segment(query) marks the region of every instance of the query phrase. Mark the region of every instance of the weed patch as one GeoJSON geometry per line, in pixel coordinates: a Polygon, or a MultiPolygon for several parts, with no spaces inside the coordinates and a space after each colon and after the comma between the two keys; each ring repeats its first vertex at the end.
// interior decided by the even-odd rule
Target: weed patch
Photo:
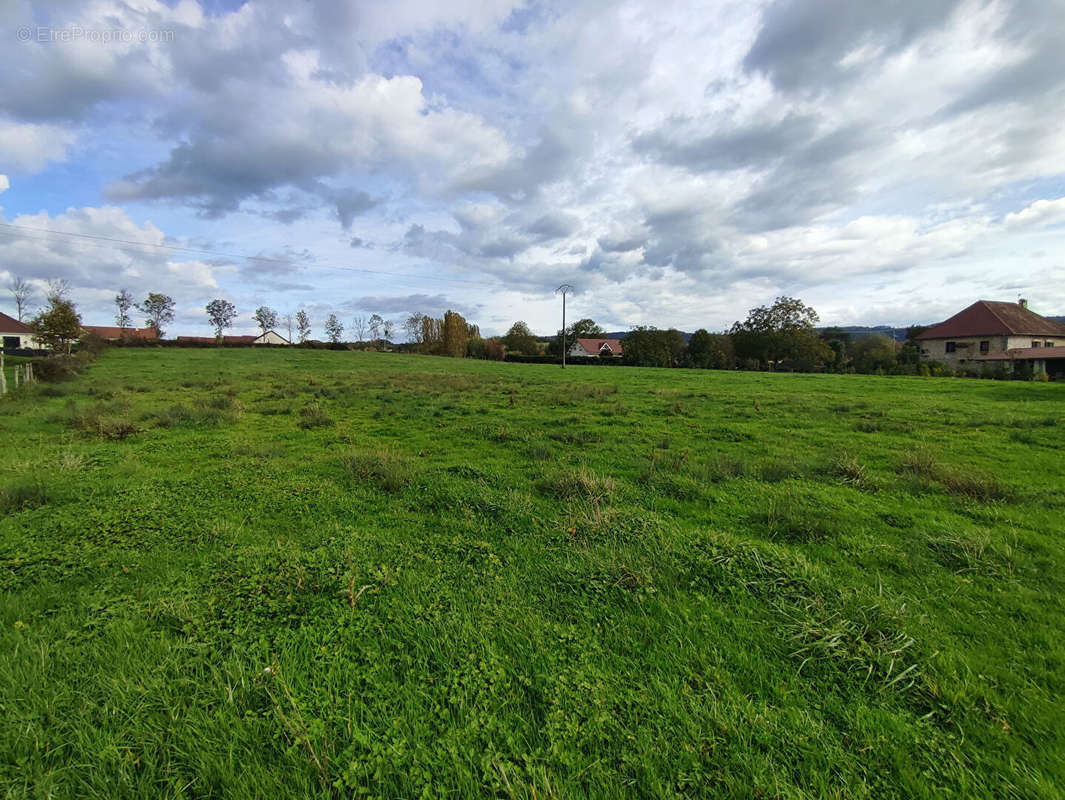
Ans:
{"type": "Polygon", "coordinates": [[[398,492],[410,483],[414,473],[413,465],[408,457],[395,449],[382,448],[370,450],[356,450],[343,457],[341,464],[350,477],[357,482],[368,482],[387,492],[398,492]]]}

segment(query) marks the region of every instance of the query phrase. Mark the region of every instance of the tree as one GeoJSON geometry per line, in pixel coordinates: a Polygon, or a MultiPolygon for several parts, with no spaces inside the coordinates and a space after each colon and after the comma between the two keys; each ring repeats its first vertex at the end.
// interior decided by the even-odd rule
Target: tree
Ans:
{"type": "Polygon", "coordinates": [[[442,329],[442,342],[444,355],[461,358],[465,357],[469,335],[469,328],[464,318],[459,313],[448,310],[444,315],[442,329]]]}
{"type": "Polygon", "coordinates": [[[291,343],[293,339],[293,329],[294,323],[292,314],[286,314],[281,319],[281,323],[284,327],[287,333],[287,340],[291,343]]]}
{"type": "Polygon", "coordinates": [[[254,317],[263,334],[274,329],[278,326],[278,314],[274,309],[265,306],[261,306],[254,312],[254,317]]]}
{"type": "Polygon", "coordinates": [[[358,343],[364,341],[367,327],[367,320],[365,316],[360,315],[353,318],[352,329],[356,334],[358,343]]]}
{"type": "Polygon", "coordinates": [[[853,346],[853,359],[855,371],[866,373],[883,373],[892,369],[896,364],[896,347],[894,339],[883,335],[875,334],[860,337],[853,346]]]}
{"type": "MultiPolygon", "coordinates": [[[[568,347],[572,347],[577,338],[601,338],[605,335],[603,329],[590,318],[585,318],[576,321],[566,328],[565,342],[568,347]]],[[[560,329],[555,338],[548,346],[548,353],[554,355],[560,355],[563,343],[562,331],[560,329]]]]}
{"type": "Polygon", "coordinates": [[[206,307],[209,323],[215,330],[215,335],[217,339],[221,339],[225,329],[230,327],[237,316],[237,312],[233,303],[223,299],[215,299],[208,303],[206,307]]]}
{"type": "Polygon", "coordinates": [[[18,276],[14,276],[8,285],[10,291],[16,304],[17,313],[17,317],[20,322],[24,321],[24,314],[33,296],[33,288],[27,281],[18,276]]]}
{"type": "Polygon", "coordinates": [[[527,355],[536,355],[539,351],[537,340],[523,320],[514,323],[502,338],[502,342],[509,352],[527,355]]]}
{"type": "Polygon", "coordinates": [[[60,278],[55,278],[47,281],[47,297],[49,301],[53,298],[65,300],[69,298],[71,286],[68,280],[60,278]]]}
{"type": "Polygon", "coordinates": [[[751,310],[745,323],[736,322],[730,332],[738,357],[755,361],[772,367],[789,360],[796,369],[808,369],[820,362],[832,360],[834,354],[827,344],[819,338],[814,327],[819,319],[816,311],[795,298],[778,297],[771,307],[761,306],[751,310]]]}
{"type": "Polygon", "coordinates": [[[136,308],[146,315],[146,325],[156,330],[158,336],[161,340],[164,335],[164,325],[173,321],[175,302],[171,297],[160,293],[150,293],[142,303],[136,305],[136,308]]]}
{"type": "Polygon", "coordinates": [[[394,322],[391,320],[385,319],[381,325],[381,329],[384,340],[390,342],[394,332],[394,322]]]}
{"type": "Polygon", "coordinates": [[[36,339],[54,352],[64,350],[69,353],[73,342],[79,339],[81,331],[81,320],[72,303],[61,296],[52,294],[48,299],[49,307],[40,311],[29,324],[36,339]]]}
{"type": "Polygon", "coordinates": [[[402,325],[404,331],[409,342],[420,345],[421,344],[423,314],[419,312],[414,312],[406,318],[402,325]]]}
{"type": "Polygon", "coordinates": [[[301,309],[297,311],[296,320],[299,342],[305,342],[311,331],[311,322],[309,317],[305,310],[301,309]]]}
{"type": "Polygon", "coordinates": [[[132,294],[127,289],[122,289],[114,298],[116,309],[115,320],[117,325],[123,332],[127,329],[132,327],[132,320],[129,312],[133,307],[134,303],[132,294]]]}
{"type": "Polygon", "coordinates": [[[331,313],[328,317],[325,326],[326,335],[330,342],[334,343],[338,343],[343,335],[344,327],[335,314],[331,313]]]}
{"type": "Polygon", "coordinates": [[[372,340],[377,341],[380,337],[381,327],[384,321],[380,315],[373,313],[367,324],[371,335],[372,340]]]}
{"type": "Polygon", "coordinates": [[[703,329],[699,329],[689,338],[686,361],[691,367],[707,369],[730,369],[734,367],[735,359],[735,352],[730,336],[723,334],[712,334],[703,329]]]}
{"type": "Polygon", "coordinates": [[[671,367],[680,365],[684,357],[685,345],[682,335],[675,329],[659,330],[651,326],[637,326],[622,339],[624,363],[639,366],[671,367]]]}

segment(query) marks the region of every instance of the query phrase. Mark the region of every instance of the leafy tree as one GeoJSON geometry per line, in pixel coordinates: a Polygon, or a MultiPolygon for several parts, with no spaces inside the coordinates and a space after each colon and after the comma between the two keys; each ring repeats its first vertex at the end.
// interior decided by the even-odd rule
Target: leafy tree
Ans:
{"type": "Polygon", "coordinates": [[[443,349],[443,320],[431,317],[427,315],[422,317],[422,328],[420,350],[424,353],[440,354],[443,349]]]}
{"type": "Polygon", "coordinates": [[[394,333],[394,321],[386,319],[381,323],[381,329],[384,340],[390,342],[394,333]]]}
{"type": "Polygon", "coordinates": [[[712,334],[703,329],[698,329],[691,337],[688,343],[686,362],[692,367],[708,369],[730,369],[734,367],[735,361],[735,351],[730,336],[722,334],[712,334]]]}
{"type": "Polygon", "coordinates": [[[132,327],[132,320],[130,315],[130,311],[134,305],[133,295],[127,289],[122,289],[115,297],[114,301],[116,306],[115,320],[118,327],[124,330],[132,327]]]}
{"type": "Polygon", "coordinates": [[[485,340],[485,357],[490,360],[504,361],[505,356],[505,350],[499,337],[493,337],[485,340]]]}
{"type": "Polygon", "coordinates": [[[833,362],[835,371],[840,372],[844,371],[850,358],[853,338],[851,334],[836,327],[831,327],[823,330],[820,335],[822,339],[833,352],[833,362]]]}
{"type": "Polygon", "coordinates": [[[409,342],[419,345],[422,343],[422,332],[424,315],[419,312],[414,312],[405,319],[402,326],[409,342]]]}
{"type": "Polygon", "coordinates": [[[146,325],[155,329],[160,340],[164,335],[164,325],[168,324],[174,320],[175,301],[169,296],[159,293],[150,293],[142,303],[136,305],[136,308],[146,315],[146,325]]]}
{"type": "Polygon", "coordinates": [[[307,339],[311,332],[311,322],[309,317],[305,310],[301,309],[296,312],[296,322],[299,339],[301,343],[307,339]]]}
{"type": "Polygon", "coordinates": [[[788,359],[798,368],[810,368],[817,363],[831,360],[833,354],[827,344],[819,338],[814,327],[819,318],[816,311],[795,298],[778,297],[771,307],[761,306],[751,310],[745,323],[736,322],[730,332],[738,358],[753,360],[772,367],[788,359]]]}
{"type": "Polygon", "coordinates": [[[33,296],[33,288],[27,281],[18,276],[14,276],[8,285],[10,291],[16,304],[17,314],[17,318],[21,323],[24,319],[24,314],[33,296]]]}
{"type": "Polygon", "coordinates": [[[466,353],[469,336],[469,329],[466,321],[459,313],[448,310],[444,316],[442,326],[442,344],[443,354],[452,357],[463,358],[466,353]]]}
{"type": "Polygon", "coordinates": [[[265,306],[261,306],[254,312],[254,317],[263,334],[278,327],[278,314],[274,309],[265,306]]]}
{"type": "Polygon", "coordinates": [[[855,343],[853,347],[853,359],[855,371],[865,373],[885,373],[891,370],[896,364],[896,345],[894,340],[889,337],[880,334],[861,336],[855,343]]]}
{"type": "Polygon", "coordinates": [[[539,349],[537,341],[525,321],[519,321],[514,323],[502,338],[502,342],[509,352],[527,355],[534,355],[538,353],[539,349]]]}
{"type": "Polygon", "coordinates": [[[35,338],[48,348],[57,353],[64,350],[69,354],[72,343],[79,339],[81,331],[81,321],[72,302],[59,295],[53,294],[48,299],[48,307],[40,311],[29,324],[35,338]]]}
{"type": "Polygon", "coordinates": [[[660,330],[651,326],[637,326],[622,339],[624,363],[637,366],[649,366],[666,367],[679,366],[684,358],[685,346],[682,335],[676,329],[660,330]]]}
{"type": "Polygon", "coordinates": [[[380,338],[381,328],[384,322],[383,318],[374,312],[369,319],[367,325],[372,339],[376,341],[380,338]]]}
{"type": "Polygon", "coordinates": [[[331,313],[328,317],[325,326],[326,335],[330,342],[334,343],[338,343],[343,335],[344,327],[335,314],[331,313]]]}
{"type": "Polygon", "coordinates": [[[237,312],[234,304],[224,299],[215,299],[206,304],[206,310],[209,322],[214,329],[216,338],[221,339],[225,329],[230,327],[237,316],[237,312]]]}

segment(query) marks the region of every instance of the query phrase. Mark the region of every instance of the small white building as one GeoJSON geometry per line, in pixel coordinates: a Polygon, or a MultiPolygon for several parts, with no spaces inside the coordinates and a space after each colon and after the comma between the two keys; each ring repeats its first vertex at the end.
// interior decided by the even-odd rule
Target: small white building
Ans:
{"type": "Polygon", "coordinates": [[[8,315],[0,312],[0,347],[5,350],[14,349],[38,349],[40,346],[34,338],[31,329],[27,325],[8,315]]]}

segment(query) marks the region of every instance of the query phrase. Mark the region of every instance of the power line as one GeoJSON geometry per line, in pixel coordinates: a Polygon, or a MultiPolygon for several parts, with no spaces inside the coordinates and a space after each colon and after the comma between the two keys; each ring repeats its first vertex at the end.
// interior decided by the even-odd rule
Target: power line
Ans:
{"type": "MultiPolygon", "coordinates": [[[[28,231],[87,240],[100,246],[117,245],[151,248],[257,262],[292,265],[292,261],[278,258],[231,253],[220,251],[122,239],[116,237],[63,231],[0,223],[0,228],[8,229],[10,235],[16,235],[36,241],[51,241],[47,238],[28,235],[28,231]]],[[[483,286],[483,281],[466,280],[458,278],[450,278],[326,264],[317,264],[316,268],[323,269],[345,271],[413,280],[452,283],[483,286]]]]}

